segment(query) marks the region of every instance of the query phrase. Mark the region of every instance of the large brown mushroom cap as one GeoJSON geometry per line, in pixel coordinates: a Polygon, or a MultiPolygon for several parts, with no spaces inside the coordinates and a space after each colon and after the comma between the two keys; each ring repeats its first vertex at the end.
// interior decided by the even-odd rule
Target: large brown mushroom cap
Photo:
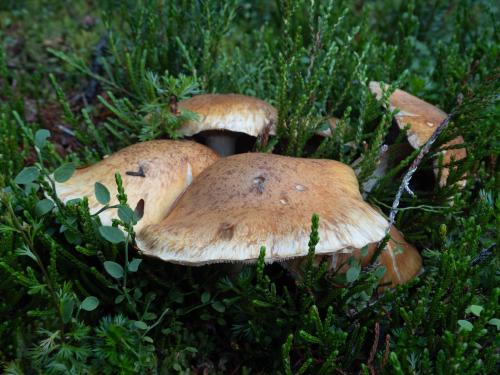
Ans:
{"type": "MultiPolygon", "coordinates": [[[[111,194],[110,205],[119,204],[116,197],[117,191],[115,180],[115,172],[120,173],[128,199],[128,203],[131,208],[139,207],[143,212],[143,217],[134,228],[137,232],[143,227],[160,221],[166,214],[178,197],[201,171],[216,161],[218,157],[211,149],[194,142],[186,141],[158,140],[136,144],[125,148],[91,166],[79,169],[75,173],[69,180],[63,183],[56,183],[56,192],[59,198],[64,202],[77,198],[88,197],[91,214],[95,213],[104,206],[97,201],[95,194],[95,182],[99,182],[107,187],[111,194]]],[[[112,219],[117,217],[117,209],[109,209],[99,214],[101,220],[104,225],[110,225],[112,219]]]]}
{"type": "Polygon", "coordinates": [[[179,108],[187,110],[195,113],[199,116],[197,120],[190,121],[183,125],[179,131],[181,135],[190,136],[204,131],[215,130],[223,130],[235,132],[241,132],[256,137],[264,131],[268,126],[273,133],[277,118],[277,111],[274,107],[262,100],[253,97],[237,94],[205,94],[195,96],[189,99],[179,102],[179,108]]]}
{"type": "MultiPolygon", "coordinates": [[[[397,108],[400,110],[395,116],[396,123],[400,129],[404,129],[408,124],[408,142],[416,149],[422,146],[428,141],[439,125],[448,115],[438,108],[402,90],[396,89],[389,98],[391,111],[397,108]]],[[[465,148],[458,148],[444,151],[443,164],[444,166],[439,183],[440,186],[445,186],[449,174],[449,168],[446,166],[453,160],[458,161],[465,158],[467,154],[465,148]]],[[[370,89],[379,100],[382,95],[382,90],[379,82],[372,81],[368,84],[370,89]]],[[[461,144],[465,141],[460,136],[443,145],[445,147],[461,144]]],[[[435,167],[435,174],[437,175],[438,171],[435,167]]]]}
{"type": "Polygon", "coordinates": [[[228,261],[250,261],[258,259],[260,246],[266,246],[266,261],[271,262],[307,254],[312,213],[316,213],[320,216],[319,229],[320,241],[316,249],[318,254],[333,253],[347,247],[360,247],[383,238],[387,220],[362,200],[356,176],[350,167],[336,161],[293,158],[269,154],[250,153],[232,156],[222,159],[201,173],[194,183],[189,187],[168,216],[160,223],[146,227],[137,236],[138,247],[146,254],[176,263],[196,265],[228,261]]]}

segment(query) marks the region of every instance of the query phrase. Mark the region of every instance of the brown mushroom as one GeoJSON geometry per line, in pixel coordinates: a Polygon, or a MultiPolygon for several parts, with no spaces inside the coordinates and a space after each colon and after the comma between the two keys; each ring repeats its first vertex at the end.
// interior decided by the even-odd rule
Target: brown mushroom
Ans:
{"type": "Polygon", "coordinates": [[[266,132],[274,134],[277,118],[277,112],[274,107],[262,100],[253,97],[237,94],[205,94],[196,96],[178,103],[179,108],[196,113],[198,118],[186,123],[179,129],[179,133],[185,136],[192,136],[203,132],[206,144],[222,156],[230,155],[235,153],[235,146],[238,133],[244,133],[253,137],[257,137],[266,132]]]}
{"type": "MultiPolygon", "coordinates": [[[[416,149],[424,145],[430,138],[438,126],[448,115],[438,108],[402,90],[396,89],[389,98],[391,111],[397,108],[400,110],[395,116],[395,120],[399,128],[403,129],[408,125],[410,126],[408,130],[408,141],[412,147],[416,149]]],[[[456,148],[443,151],[443,168],[439,184],[441,186],[445,186],[449,175],[449,165],[452,160],[458,161],[466,158],[466,152],[465,148],[456,148]]],[[[370,90],[380,99],[382,95],[382,89],[380,83],[372,81],[369,85],[370,90]]],[[[444,148],[464,143],[464,139],[460,136],[443,145],[444,148]]],[[[439,171],[438,166],[438,162],[434,162],[434,172],[437,177],[439,171]]],[[[459,185],[464,186],[466,180],[462,180],[459,185]]]]}
{"type": "MultiPolygon", "coordinates": [[[[401,233],[393,225],[390,230],[391,238],[380,254],[378,261],[379,264],[385,267],[386,271],[380,282],[381,285],[388,285],[393,287],[407,282],[419,274],[422,268],[422,259],[417,249],[406,241],[401,233]]],[[[351,267],[347,262],[351,256],[360,261],[362,267],[367,267],[377,248],[378,243],[372,243],[368,245],[367,255],[363,256],[360,249],[348,249],[344,252],[338,252],[326,258],[330,264],[329,270],[344,273],[351,267]]],[[[304,259],[299,259],[288,265],[288,267],[295,275],[300,274],[300,270],[304,263],[304,259]]],[[[319,263],[326,257],[324,256],[317,256],[315,262],[319,263]]]]}
{"type": "MultiPolygon", "coordinates": [[[[77,198],[88,197],[90,212],[95,213],[104,206],[97,201],[95,194],[95,183],[99,182],[108,188],[111,193],[110,205],[118,204],[116,193],[115,173],[119,172],[122,177],[124,188],[128,198],[128,204],[132,209],[136,208],[142,212],[142,218],[134,228],[137,232],[143,227],[160,221],[166,214],[182,192],[191,184],[192,180],[206,168],[217,160],[218,156],[210,149],[197,143],[190,141],[157,140],[136,144],[125,148],[88,167],[78,169],[70,179],[63,183],[56,183],[56,192],[61,201],[65,202],[77,198]]],[[[104,225],[110,225],[112,219],[117,217],[117,209],[108,209],[98,215],[104,225]]]]}
{"type": "Polygon", "coordinates": [[[166,218],[159,223],[147,226],[137,236],[137,246],[146,254],[176,263],[195,265],[232,261],[253,261],[258,258],[261,245],[266,247],[266,262],[279,261],[307,254],[311,217],[314,212],[320,216],[319,233],[321,240],[316,249],[318,254],[331,254],[350,247],[360,248],[370,243],[378,241],[384,236],[387,222],[384,217],[362,200],[356,176],[350,167],[337,161],[294,158],[269,154],[250,153],[236,155],[221,159],[203,172],[186,191],[166,218]]]}

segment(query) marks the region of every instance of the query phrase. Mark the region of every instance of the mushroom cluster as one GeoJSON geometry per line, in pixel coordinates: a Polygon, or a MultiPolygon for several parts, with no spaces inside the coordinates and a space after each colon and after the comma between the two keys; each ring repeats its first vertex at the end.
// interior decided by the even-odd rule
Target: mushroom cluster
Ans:
{"type": "MultiPolygon", "coordinates": [[[[116,171],[123,176],[123,183],[131,207],[141,207],[143,217],[135,226],[137,248],[146,255],[175,263],[194,266],[224,262],[253,262],[258,258],[261,245],[266,247],[265,262],[284,262],[292,274],[300,275],[303,256],[307,254],[311,215],[318,214],[320,218],[318,232],[321,240],[316,248],[317,262],[327,257],[332,271],[346,272],[347,266],[345,260],[353,255],[364,265],[368,264],[379,242],[383,239],[388,228],[388,222],[382,214],[363,200],[355,173],[351,167],[338,161],[297,158],[254,152],[236,154],[240,137],[263,138],[276,133],[277,111],[273,106],[259,99],[237,94],[212,94],[196,96],[178,103],[181,110],[194,112],[197,117],[180,127],[180,134],[202,142],[205,146],[191,140],[177,141],[169,140],[149,141],[130,146],[89,167],[81,169],[68,181],[56,185],[56,191],[62,201],[84,196],[88,197],[91,212],[98,212],[102,223],[109,224],[117,215],[116,210],[100,211],[102,206],[94,197],[94,183],[99,182],[111,188],[116,171]],[[368,255],[362,256],[360,249],[368,245],[368,255]]],[[[381,282],[394,286],[408,281],[420,271],[422,262],[418,251],[405,241],[401,233],[394,227],[390,229],[391,238],[378,261],[388,270],[381,282]]],[[[329,131],[320,135],[327,136],[335,129],[336,120],[332,119],[329,131]]]]}

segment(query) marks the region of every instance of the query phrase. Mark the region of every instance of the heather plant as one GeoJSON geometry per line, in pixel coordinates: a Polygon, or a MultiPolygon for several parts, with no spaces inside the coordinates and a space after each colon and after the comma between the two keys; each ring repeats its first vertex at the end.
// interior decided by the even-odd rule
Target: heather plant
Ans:
{"type": "MultiPolygon", "coordinates": [[[[498,372],[499,315],[498,252],[500,201],[498,175],[499,134],[498,6],[492,1],[310,1],[103,1],[5,1],[0,4],[0,351],[0,366],[6,374],[182,373],[377,374],[489,374],[498,372]],[[404,89],[452,114],[450,122],[420,164],[396,212],[396,225],[424,255],[424,271],[408,284],[383,291],[377,287],[386,270],[373,264],[364,268],[352,257],[348,274],[327,272],[327,263],[313,263],[321,217],[312,216],[309,249],[301,280],[294,279],[281,265],[264,263],[265,247],[257,263],[242,266],[238,273],[222,264],[194,268],[170,264],[142,256],[135,247],[133,226],[141,217],[129,207],[120,174],[115,176],[118,205],[110,205],[111,187],[95,183],[95,197],[106,209],[116,209],[118,217],[104,227],[84,197],[64,203],[58,198],[54,183],[68,180],[77,168],[93,163],[130,143],[161,138],[179,139],[177,129],[196,115],[177,111],[177,102],[200,93],[240,93],[265,99],[278,109],[278,132],[256,149],[285,155],[336,159],[355,167],[361,184],[371,178],[385,145],[406,146],[406,133],[396,129],[387,99],[396,88],[404,89]],[[446,186],[440,187],[432,173],[435,163],[443,165],[442,152],[455,137],[463,136],[468,158],[452,161],[446,186]],[[367,86],[372,79],[388,83],[378,101],[367,86]],[[330,137],[319,138],[315,132],[328,129],[330,117],[340,118],[330,137]],[[456,183],[465,177],[465,187],[456,183]]],[[[365,198],[388,215],[403,176],[421,150],[413,150],[385,172],[365,198]]]]}

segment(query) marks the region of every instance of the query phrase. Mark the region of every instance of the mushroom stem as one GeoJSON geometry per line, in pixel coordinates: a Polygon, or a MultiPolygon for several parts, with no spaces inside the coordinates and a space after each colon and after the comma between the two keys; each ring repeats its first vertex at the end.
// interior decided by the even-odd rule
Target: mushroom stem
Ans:
{"type": "Polygon", "coordinates": [[[221,156],[227,156],[235,154],[236,141],[236,137],[232,134],[227,134],[224,132],[220,132],[216,134],[210,134],[206,135],[205,139],[206,145],[216,152],[221,156]]]}

